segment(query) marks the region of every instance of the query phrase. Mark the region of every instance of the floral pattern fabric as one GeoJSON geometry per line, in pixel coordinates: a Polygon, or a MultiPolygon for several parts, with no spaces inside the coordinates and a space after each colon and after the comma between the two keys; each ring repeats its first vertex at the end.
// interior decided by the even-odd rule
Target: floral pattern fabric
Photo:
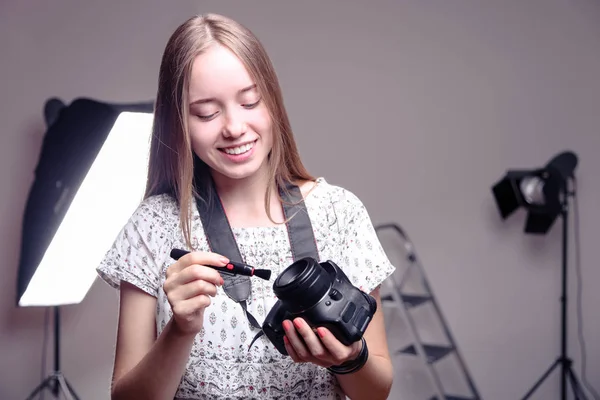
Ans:
{"type": "MultiPolygon", "coordinates": [[[[326,369],[310,363],[295,363],[288,357],[281,355],[264,335],[248,347],[257,332],[249,323],[241,307],[227,296],[220,286],[218,292],[205,311],[204,327],[196,337],[176,395],[180,399],[299,399],[336,400],[345,398],[335,376],[326,369]]],[[[169,255],[172,248],[186,248],[183,236],[179,227],[179,209],[174,200],[166,195],[157,195],[144,200],[123,228],[96,271],[100,277],[115,289],[123,279],[157,298],[156,327],[159,336],[172,315],[170,305],[163,290],[166,269],[174,262],[169,255]]],[[[320,261],[332,260],[343,270],[354,285],[367,292],[372,291],[394,271],[380,244],[364,204],[352,192],[329,183],[323,178],[319,178],[316,186],[305,199],[317,245],[320,261]]],[[[251,295],[247,302],[248,311],[261,323],[277,300],[272,289],[274,278],[293,262],[286,225],[272,227],[232,228],[233,233],[244,261],[258,268],[272,269],[271,281],[251,277],[251,295]]],[[[192,225],[192,243],[197,250],[210,251],[199,216],[194,206],[192,225]]]]}

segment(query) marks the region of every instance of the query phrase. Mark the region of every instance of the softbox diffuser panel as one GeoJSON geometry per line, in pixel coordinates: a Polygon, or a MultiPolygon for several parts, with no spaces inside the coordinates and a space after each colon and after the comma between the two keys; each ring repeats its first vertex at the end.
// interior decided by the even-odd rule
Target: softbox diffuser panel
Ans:
{"type": "Polygon", "coordinates": [[[151,107],[146,107],[146,112],[123,112],[121,108],[86,99],[79,99],[63,110],[55,124],[48,128],[25,211],[17,289],[18,306],[43,306],[80,303],[96,278],[96,267],[123,225],[142,199],[145,186],[152,121],[151,107]]]}

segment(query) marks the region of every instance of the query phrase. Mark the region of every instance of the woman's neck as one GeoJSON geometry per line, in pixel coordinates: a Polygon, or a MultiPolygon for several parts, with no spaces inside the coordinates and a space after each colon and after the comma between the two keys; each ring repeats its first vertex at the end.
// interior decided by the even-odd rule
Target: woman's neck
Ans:
{"type": "Polygon", "coordinates": [[[213,174],[213,178],[220,198],[231,226],[236,227],[267,226],[273,226],[277,223],[283,222],[284,218],[276,187],[270,187],[270,205],[271,217],[276,223],[270,220],[266,212],[265,203],[265,195],[269,185],[267,171],[261,171],[252,176],[242,179],[231,179],[218,174],[213,174]]]}

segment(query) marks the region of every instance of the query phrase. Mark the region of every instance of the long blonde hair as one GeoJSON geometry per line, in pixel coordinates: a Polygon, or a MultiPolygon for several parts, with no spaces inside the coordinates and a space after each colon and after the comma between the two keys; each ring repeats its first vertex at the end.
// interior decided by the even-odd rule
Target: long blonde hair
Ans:
{"type": "Polygon", "coordinates": [[[270,194],[274,186],[284,188],[287,182],[295,183],[306,180],[313,181],[314,177],[309,174],[301,161],[283,100],[280,85],[272,63],[260,41],[251,31],[232,19],[217,14],[208,14],[191,17],[176,29],[167,43],[160,66],[158,88],[154,111],[153,132],[151,142],[147,184],[144,197],[167,193],[174,197],[180,209],[180,222],[186,243],[191,249],[191,205],[195,197],[194,182],[197,177],[198,163],[207,170],[207,166],[193,154],[188,129],[189,104],[188,91],[191,67],[195,58],[212,45],[218,44],[227,48],[239,58],[255,81],[271,117],[273,129],[273,144],[269,159],[269,186],[265,195],[265,208],[270,219],[270,194]]]}

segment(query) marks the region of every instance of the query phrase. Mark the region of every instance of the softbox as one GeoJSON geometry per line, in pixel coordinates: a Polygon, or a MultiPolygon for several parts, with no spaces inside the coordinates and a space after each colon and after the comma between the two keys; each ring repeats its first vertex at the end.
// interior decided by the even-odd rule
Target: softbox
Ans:
{"type": "Polygon", "coordinates": [[[24,212],[16,297],[18,306],[54,306],[80,303],[96,278],[96,267],[123,225],[141,201],[145,187],[152,123],[153,106],[152,102],[135,104],[110,104],[80,97],[67,106],[57,99],[49,99],[44,110],[47,127],[24,212]]]}

